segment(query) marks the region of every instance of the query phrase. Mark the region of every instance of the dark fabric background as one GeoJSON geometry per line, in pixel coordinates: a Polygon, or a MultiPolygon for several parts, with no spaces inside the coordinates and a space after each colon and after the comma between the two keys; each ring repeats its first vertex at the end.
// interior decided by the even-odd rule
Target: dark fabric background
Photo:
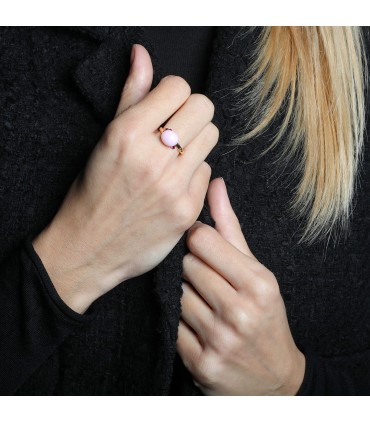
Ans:
{"type": "MultiPolygon", "coordinates": [[[[161,264],[144,276],[126,282],[99,299],[84,317],[76,316],[62,304],[27,239],[31,239],[47,225],[58,209],[70,185],[84,165],[114,113],[129,67],[130,46],[136,42],[146,46],[154,62],[154,87],[167,72],[153,46],[140,27],[109,27],[43,28],[1,28],[0,33],[0,301],[0,367],[1,393],[24,395],[143,395],[200,394],[176,356],[177,325],[180,313],[182,258],[187,251],[184,236],[161,264]]],[[[369,138],[365,138],[365,154],[350,229],[348,236],[315,243],[310,246],[296,244],[303,224],[286,212],[297,180],[292,175],[293,166],[279,167],[274,162],[276,152],[272,152],[257,160],[257,156],[269,143],[279,121],[260,137],[245,145],[235,148],[226,145],[243,120],[234,110],[236,98],[229,89],[250,62],[250,54],[259,28],[240,38],[240,27],[218,27],[213,42],[204,92],[214,102],[216,109],[213,121],[220,130],[220,141],[206,160],[213,168],[212,178],[224,176],[232,204],[252,253],[277,276],[294,339],[307,356],[307,371],[300,395],[369,394],[370,366],[370,171],[369,138]]],[[[198,220],[213,225],[206,204],[198,220]]]]}

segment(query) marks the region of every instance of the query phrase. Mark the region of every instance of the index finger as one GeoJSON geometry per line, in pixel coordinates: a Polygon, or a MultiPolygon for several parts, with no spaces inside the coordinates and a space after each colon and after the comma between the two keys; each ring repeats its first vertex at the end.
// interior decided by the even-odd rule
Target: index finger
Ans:
{"type": "Polygon", "coordinates": [[[155,131],[177,111],[185,102],[191,94],[191,89],[188,83],[182,77],[174,75],[168,75],[160,81],[158,85],[154,88],[140,101],[119,115],[116,119],[120,120],[129,118],[135,121],[140,121],[140,127],[147,128],[148,132],[155,131]]]}
{"type": "Polygon", "coordinates": [[[197,223],[190,228],[187,233],[187,244],[191,252],[205,262],[231,284],[236,290],[240,290],[247,285],[246,281],[251,280],[261,268],[261,263],[257,260],[244,254],[237,248],[228,241],[223,238],[215,229],[208,225],[201,223],[197,223]]]}

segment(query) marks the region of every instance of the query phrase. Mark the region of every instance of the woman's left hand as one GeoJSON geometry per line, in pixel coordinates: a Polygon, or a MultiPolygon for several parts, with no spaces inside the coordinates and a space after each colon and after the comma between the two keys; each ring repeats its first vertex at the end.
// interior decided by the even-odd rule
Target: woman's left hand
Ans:
{"type": "Polygon", "coordinates": [[[295,344],[289,327],[284,304],[275,275],[258,261],[251,252],[243,235],[238,219],[231,206],[224,181],[218,177],[210,183],[207,195],[211,215],[215,223],[215,228],[197,221],[188,231],[187,244],[190,251],[183,259],[183,277],[188,283],[183,282],[182,311],[178,334],[177,349],[186,367],[192,375],[195,383],[205,395],[295,395],[303,380],[305,368],[305,358],[295,344]]]}

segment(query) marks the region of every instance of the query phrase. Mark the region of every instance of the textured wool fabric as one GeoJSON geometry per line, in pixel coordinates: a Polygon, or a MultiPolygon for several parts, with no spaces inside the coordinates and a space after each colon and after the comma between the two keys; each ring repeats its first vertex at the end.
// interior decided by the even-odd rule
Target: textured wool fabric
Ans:
{"type": "MultiPolygon", "coordinates": [[[[155,46],[140,27],[113,27],[43,28],[1,28],[0,44],[0,272],[0,393],[23,395],[200,395],[176,353],[176,338],[180,312],[182,257],[188,252],[184,235],[163,262],[143,276],[127,281],[97,300],[83,316],[73,312],[59,298],[48,275],[30,242],[52,219],[74,179],[82,169],[108,123],[113,118],[128,71],[131,45],[138,42],[147,48],[153,60],[155,86],[168,71],[155,46]]],[[[207,159],[212,168],[212,178],[224,176],[232,205],[240,221],[243,232],[254,255],[276,275],[286,307],[289,322],[296,345],[305,353],[307,361],[305,377],[298,395],[370,394],[370,163],[369,138],[365,138],[365,154],[361,172],[361,184],[356,198],[349,236],[305,246],[297,244],[302,224],[286,212],[295,187],[290,168],[276,167],[274,151],[257,160],[257,155],[267,146],[279,120],[263,135],[240,147],[227,146],[231,136],[242,123],[240,115],[233,110],[236,99],[228,89],[235,84],[237,76],[249,66],[252,45],[258,33],[258,27],[246,37],[240,37],[240,27],[218,27],[215,32],[204,92],[215,104],[214,124],[221,130],[219,142],[207,159]]],[[[206,203],[198,220],[213,226],[206,203]]]]}
{"type": "Polygon", "coordinates": [[[162,26],[152,26],[148,27],[144,27],[144,34],[156,48],[156,52],[159,60],[165,70],[166,74],[181,75],[189,84],[193,93],[200,93],[204,91],[204,86],[208,70],[208,63],[211,51],[213,38],[214,38],[216,27],[201,27],[184,26],[180,27],[162,26]]]}

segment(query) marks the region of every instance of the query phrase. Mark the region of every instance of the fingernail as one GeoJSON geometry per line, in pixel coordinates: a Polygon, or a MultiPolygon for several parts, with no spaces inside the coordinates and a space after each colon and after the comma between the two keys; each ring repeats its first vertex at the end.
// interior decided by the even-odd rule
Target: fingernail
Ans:
{"type": "Polygon", "coordinates": [[[135,54],[135,44],[133,44],[131,49],[130,64],[131,66],[134,60],[135,54]]]}

